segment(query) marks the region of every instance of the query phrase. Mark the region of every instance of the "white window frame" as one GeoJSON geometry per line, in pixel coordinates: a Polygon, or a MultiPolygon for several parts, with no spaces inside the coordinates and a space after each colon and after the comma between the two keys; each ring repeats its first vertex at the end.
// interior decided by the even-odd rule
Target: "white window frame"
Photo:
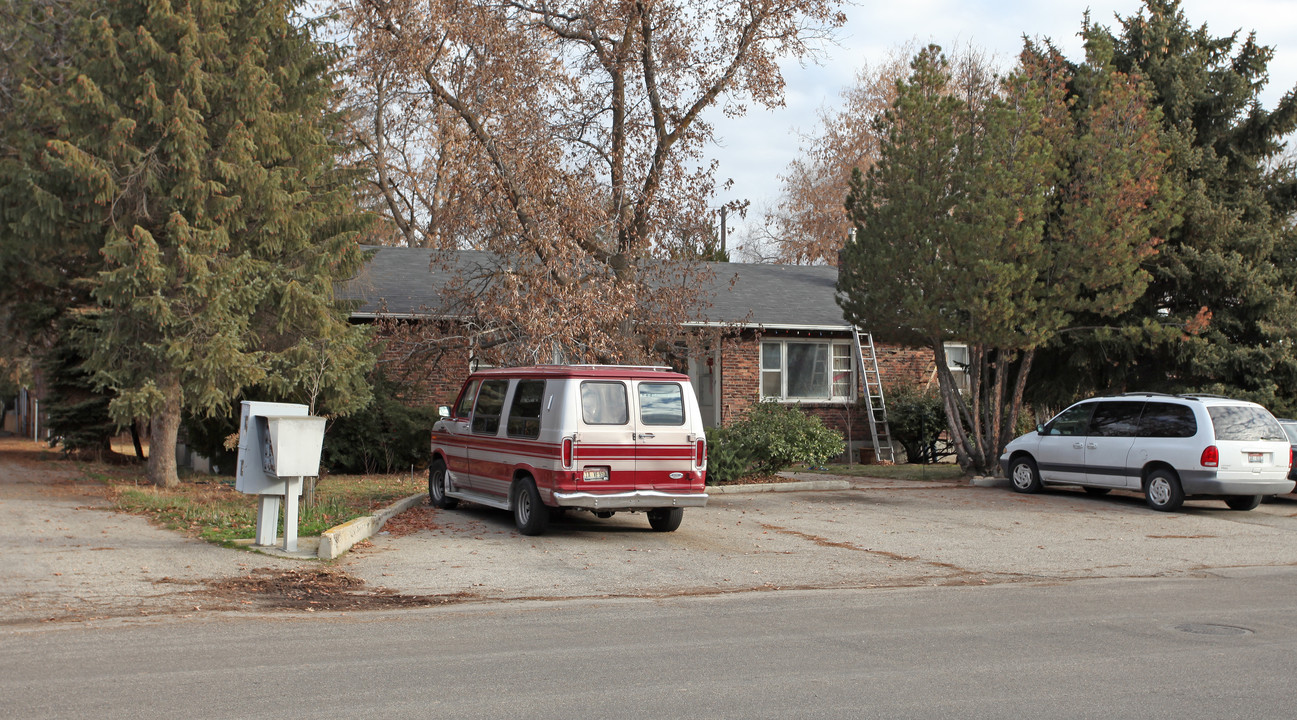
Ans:
{"type": "Polygon", "coordinates": [[[964,393],[969,392],[969,381],[967,365],[960,362],[960,360],[969,360],[969,344],[961,342],[944,342],[944,352],[947,366],[958,388],[964,393]]]}
{"type": "Polygon", "coordinates": [[[790,338],[786,339],[765,339],[760,341],[758,349],[758,367],[759,395],[762,400],[773,400],[784,403],[847,403],[854,402],[857,396],[857,368],[851,341],[842,340],[828,340],[790,338]],[[787,390],[789,375],[787,368],[788,344],[827,345],[826,389],[824,395],[809,397],[788,397],[787,390]],[[835,395],[833,385],[835,349],[845,349],[845,356],[849,364],[849,395],[835,395]],[[779,349],[779,368],[767,368],[765,364],[766,345],[777,345],[779,349]],[[767,388],[766,374],[779,372],[779,385],[777,389],[767,388]]]}

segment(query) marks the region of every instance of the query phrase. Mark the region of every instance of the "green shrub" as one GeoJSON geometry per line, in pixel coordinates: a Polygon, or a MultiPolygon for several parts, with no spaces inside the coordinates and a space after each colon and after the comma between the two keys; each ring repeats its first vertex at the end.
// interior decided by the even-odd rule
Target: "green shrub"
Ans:
{"type": "Polygon", "coordinates": [[[737,441],[733,432],[729,428],[713,427],[706,430],[708,452],[707,465],[707,483],[712,484],[732,482],[749,473],[752,465],[752,458],[746,447],[737,441]]]}
{"type": "Polygon", "coordinates": [[[322,464],[332,473],[391,473],[426,467],[430,459],[430,430],[438,418],[436,407],[411,407],[396,396],[397,386],[375,370],[373,381],[373,401],[366,407],[349,415],[332,420],[327,428],[322,455],[322,464]]]}
{"type": "Polygon", "coordinates": [[[844,441],[840,434],[824,426],[820,419],[806,414],[793,406],[770,402],[754,405],[743,419],[725,428],[713,429],[708,434],[709,453],[708,466],[709,483],[728,482],[752,473],[771,474],[796,464],[821,465],[844,451],[844,441]]]}
{"type": "Polygon", "coordinates": [[[888,388],[886,397],[889,428],[893,438],[903,446],[909,463],[931,463],[936,461],[936,445],[939,437],[947,428],[946,412],[939,391],[935,388],[922,389],[913,385],[900,385],[888,388]]]}

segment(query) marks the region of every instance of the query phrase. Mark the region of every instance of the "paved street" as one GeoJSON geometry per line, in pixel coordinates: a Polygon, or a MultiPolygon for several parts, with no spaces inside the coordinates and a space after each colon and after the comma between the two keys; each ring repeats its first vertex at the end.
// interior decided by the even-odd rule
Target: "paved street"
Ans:
{"type": "Polygon", "coordinates": [[[4,635],[0,661],[0,716],[29,719],[81,717],[129,718],[354,717],[411,718],[950,718],[1276,718],[1292,716],[1292,659],[1297,656],[1297,573],[1288,568],[1210,572],[1199,578],[1086,580],[1063,583],[750,593],[706,597],[482,603],[401,612],[267,618],[227,615],[82,626],[33,626],[4,635]]]}

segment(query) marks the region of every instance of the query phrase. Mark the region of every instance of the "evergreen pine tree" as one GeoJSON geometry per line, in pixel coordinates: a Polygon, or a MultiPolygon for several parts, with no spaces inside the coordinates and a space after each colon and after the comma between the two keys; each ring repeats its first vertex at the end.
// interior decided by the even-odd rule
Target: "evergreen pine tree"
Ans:
{"type": "Polygon", "coordinates": [[[172,3],[125,0],[96,7],[78,18],[67,81],[37,86],[30,101],[51,109],[52,126],[43,130],[44,144],[22,169],[38,200],[54,208],[45,214],[51,227],[102,248],[103,269],[83,279],[98,310],[85,361],[99,385],[116,391],[110,409],[118,422],[150,418],[150,478],[161,486],[177,483],[174,449],[182,410],[203,414],[226,408],[244,387],[257,384],[313,405],[326,399],[333,412],[345,412],[368,401],[363,371],[371,361],[362,331],[347,324],[346,311],[333,300],[333,281],[354,273],[362,259],[355,237],[362,218],[351,210],[349,176],[340,165],[331,54],[317,43],[286,1],[200,0],[172,3]]]}
{"type": "MultiPolygon", "coordinates": [[[[1089,315],[1076,319],[1082,329],[1059,338],[1039,365],[1038,400],[1061,404],[1080,395],[1123,390],[1210,391],[1246,396],[1288,412],[1297,410],[1297,359],[1290,350],[1297,339],[1297,279],[1293,261],[1297,244],[1291,221],[1297,206],[1297,184],[1290,163],[1277,162],[1287,136],[1297,128],[1297,98],[1291,90],[1272,112],[1264,109],[1259,100],[1273,51],[1256,43],[1255,35],[1213,37],[1205,26],[1193,29],[1176,0],[1149,0],[1135,16],[1121,19],[1118,32],[1086,22],[1083,32],[1089,52],[1107,54],[1116,69],[1143,77],[1162,116],[1164,144],[1171,154],[1165,180],[1178,195],[1176,214],[1157,253],[1142,264],[1151,281],[1130,309],[1114,319],[1089,315]]],[[[1074,100],[1088,103],[1093,89],[1077,85],[1074,100]]]]}

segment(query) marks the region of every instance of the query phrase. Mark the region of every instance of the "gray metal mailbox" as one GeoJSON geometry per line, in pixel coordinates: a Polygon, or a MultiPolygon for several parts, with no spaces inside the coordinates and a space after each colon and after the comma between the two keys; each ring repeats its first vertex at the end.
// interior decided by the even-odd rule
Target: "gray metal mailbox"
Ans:
{"type": "Polygon", "coordinates": [[[283,548],[287,551],[295,551],[297,547],[297,524],[298,496],[302,493],[303,477],[318,475],[325,425],[325,418],[309,416],[307,405],[250,401],[243,401],[242,406],[236,474],[236,489],[242,492],[260,495],[255,544],[263,546],[275,545],[280,498],[285,502],[285,532],[283,548]]]}

